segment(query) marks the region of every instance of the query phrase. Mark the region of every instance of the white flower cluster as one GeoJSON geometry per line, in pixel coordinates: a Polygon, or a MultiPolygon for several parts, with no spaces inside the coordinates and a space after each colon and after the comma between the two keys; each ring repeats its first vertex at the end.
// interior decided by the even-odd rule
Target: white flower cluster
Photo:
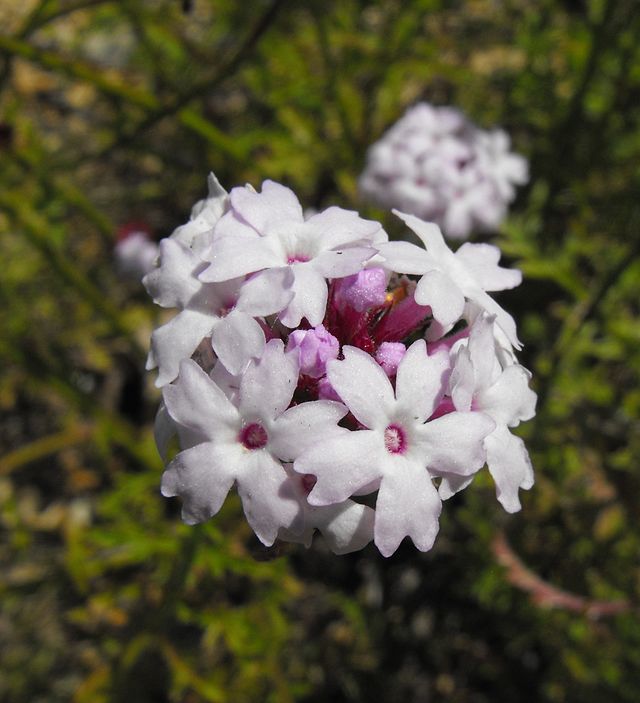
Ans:
{"type": "Polygon", "coordinates": [[[195,206],[190,221],[161,242],[159,266],[143,279],[156,304],[179,312],[153,333],[148,368],[157,368],[164,399],[156,421],[156,440],[164,458],[172,436],[177,434],[181,450],[168,464],[162,480],[162,494],[183,499],[183,519],[190,524],[207,520],[218,511],[235,484],[249,524],[265,546],[279,539],[308,544],[318,529],[336,554],[360,549],[373,540],[383,556],[391,555],[407,535],[421,551],[430,549],[436,536],[442,501],[468,485],[486,462],[496,485],[498,499],[508,512],[519,510],[518,490],[532,486],[533,475],[526,447],[509,429],[534,415],[535,395],[528,387],[529,373],[516,362],[513,348],[519,348],[514,319],[486,293],[518,286],[521,273],[498,266],[500,250],[487,244],[464,244],[455,254],[447,247],[437,226],[397,212],[422,241],[424,248],[405,242],[391,242],[379,224],[335,206],[306,218],[292,190],[267,180],[259,193],[249,186],[234,188],[228,195],[211,175],[208,198],[195,206]]]}
{"type": "Polygon", "coordinates": [[[436,107],[426,103],[420,103],[411,108],[368,150],[366,166],[358,183],[364,196],[382,207],[399,209],[438,224],[449,238],[465,239],[474,231],[490,231],[495,229],[506,216],[508,204],[515,198],[515,186],[525,184],[528,179],[528,164],[523,157],[510,151],[510,139],[503,130],[484,131],[474,125],[458,110],[448,107],[436,107]]]}

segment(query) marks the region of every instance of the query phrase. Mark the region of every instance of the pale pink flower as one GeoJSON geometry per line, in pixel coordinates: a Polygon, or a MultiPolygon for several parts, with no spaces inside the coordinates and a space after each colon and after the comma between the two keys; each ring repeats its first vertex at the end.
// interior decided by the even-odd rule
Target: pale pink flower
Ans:
{"type": "Polygon", "coordinates": [[[481,442],[496,426],[486,414],[478,412],[455,412],[428,422],[444,392],[449,360],[446,353],[427,356],[425,341],[419,340],[409,347],[398,368],[395,389],[380,366],[366,352],[350,347],[344,349],[344,360],[328,362],[328,379],[363,429],[329,439],[303,452],[293,465],[297,472],[316,475],[318,481],[308,496],[311,505],[326,505],[339,503],[364,489],[378,490],[374,531],[375,545],[387,557],[395,551],[404,537],[409,536],[420,551],[431,549],[437,533],[441,502],[432,480],[432,471],[468,475],[473,473],[484,464],[486,454],[481,442]]]}

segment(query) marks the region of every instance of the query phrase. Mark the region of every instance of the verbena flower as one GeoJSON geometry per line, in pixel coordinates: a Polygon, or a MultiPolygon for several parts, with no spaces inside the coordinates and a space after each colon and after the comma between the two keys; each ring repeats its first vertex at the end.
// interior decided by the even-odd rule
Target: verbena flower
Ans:
{"type": "Polygon", "coordinates": [[[509,512],[519,509],[518,490],[531,487],[533,475],[524,443],[510,429],[534,414],[535,395],[528,387],[529,373],[517,363],[514,348],[519,346],[514,320],[488,294],[520,283],[520,272],[498,266],[500,251],[494,246],[465,244],[454,253],[447,247],[438,228],[415,217],[398,213],[423,241],[425,249],[406,242],[390,242],[380,225],[335,207],[305,218],[295,195],[285,187],[266,180],[259,194],[249,187],[233,189],[228,197],[212,177],[211,194],[188,223],[162,242],[159,265],[144,281],[156,303],[179,312],[153,333],[149,366],[159,366],[158,385],[163,387],[163,403],[156,419],[156,441],[164,459],[176,434],[182,450],[169,462],[161,483],[164,495],[181,497],[185,522],[200,522],[214,516],[235,484],[250,526],[266,546],[278,539],[309,545],[316,530],[338,555],[361,548],[373,540],[383,555],[391,555],[406,536],[422,551],[433,546],[443,501],[466,486],[486,462],[495,481],[498,499],[509,512]]]}
{"type": "Polygon", "coordinates": [[[474,125],[455,109],[421,103],[414,106],[369,149],[366,165],[359,182],[361,192],[369,199],[384,207],[397,209],[439,224],[448,237],[460,239],[467,238],[471,232],[495,229],[505,217],[508,205],[515,198],[515,187],[528,181],[527,162],[523,157],[511,152],[509,136],[502,130],[485,131],[474,125]]]}

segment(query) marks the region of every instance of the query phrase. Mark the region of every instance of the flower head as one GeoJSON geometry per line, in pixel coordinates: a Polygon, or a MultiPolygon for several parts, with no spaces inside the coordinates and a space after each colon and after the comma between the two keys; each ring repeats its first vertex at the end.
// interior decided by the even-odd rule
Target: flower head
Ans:
{"type": "Polygon", "coordinates": [[[474,125],[455,109],[421,103],[409,109],[368,152],[366,166],[360,178],[360,190],[367,198],[384,207],[395,208],[438,224],[449,238],[465,239],[474,230],[494,230],[505,217],[508,204],[515,198],[515,187],[528,181],[527,162],[523,157],[510,152],[509,138],[503,130],[485,131],[474,125]]]}
{"type": "MultiPolygon", "coordinates": [[[[519,508],[518,489],[531,487],[532,473],[524,445],[509,429],[532,416],[536,397],[528,388],[529,374],[518,364],[513,347],[519,345],[512,317],[492,300],[489,292],[517,286],[521,274],[498,266],[500,251],[494,246],[465,244],[455,254],[447,247],[437,226],[408,215],[399,215],[423,241],[425,249],[406,242],[390,242],[379,225],[336,207],[306,218],[291,190],[267,180],[259,194],[249,187],[233,189],[228,197],[213,180],[211,193],[184,228],[162,242],[159,264],[144,280],[155,302],[178,313],[152,333],[149,366],[158,366],[164,402],[156,418],[155,438],[163,459],[175,434],[182,449],[168,465],[162,479],[162,494],[181,497],[185,522],[199,522],[215,515],[235,485],[249,523],[264,545],[280,539],[309,545],[317,530],[338,555],[361,548],[372,540],[386,557],[408,536],[421,551],[432,547],[443,501],[466,486],[487,461],[501,503],[509,512],[519,508]],[[360,496],[372,494],[365,505],[360,496]]],[[[456,112],[447,116],[453,125],[459,118],[456,112]]]]}

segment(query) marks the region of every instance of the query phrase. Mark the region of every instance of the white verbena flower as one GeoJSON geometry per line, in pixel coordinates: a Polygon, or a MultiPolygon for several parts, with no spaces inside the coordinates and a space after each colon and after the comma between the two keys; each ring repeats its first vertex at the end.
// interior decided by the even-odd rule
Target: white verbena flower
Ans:
{"type": "Polygon", "coordinates": [[[425,222],[414,216],[394,211],[416,234],[423,241],[426,251],[408,242],[397,241],[379,244],[378,248],[383,259],[382,265],[394,271],[422,276],[415,289],[415,299],[418,304],[430,306],[434,317],[445,334],[463,314],[466,300],[495,315],[497,323],[502,329],[514,347],[521,348],[513,318],[486,293],[513,288],[520,284],[522,278],[521,271],[499,267],[500,250],[493,245],[464,243],[455,253],[447,246],[437,225],[425,222]]]}
{"type": "MultiPolygon", "coordinates": [[[[515,427],[521,422],[532,418],[535,413],[536,395],[528,386],[530,374],[524,367],[514,364],[502,369],[496,353],[493,329],[494,317],[485,315],[476,319],[471,329],[467,344],[461,345],[457,352],[449,382],[449,392],[456,410],[463,411],[476,410],[484,412],[496,422],[495,430],[483,440],[487,453],[487,465],[496,485],[497,498],[507,512],[517,512],[521,507],[517,490],[531,488],[534,481],[532,466],[524,442],[509,431],[509,427],[515,427]]],[[[445,499],[464,486],[457,477],[444,478],[440,488],[440,496],[445,499]]]]}
{"type": "Polygon", "coordinates": [[[384,207],[395,208],[438,224],[448,237],[466,239],[473,230],[494,230],[505,217],[508,204],[515,198],[515,187],[528,181],[527,162],[523,157],[511,152],[508,134],[499,129],[485,131],[474,125],[456,109],[421,103],[414,106],[368,150],[366,166],[359,180],[360,191],[370,200],[384,207]]]}
{"type": "Polygon", "coordinates": [[[292,461],[319,437],[331,437],[345,431],[336,424],[347,411],[341,404],[331,401],[314,401],[289,408],[299,370],[294,357],[285,354],[281,340],[272,340],[267,344],[259,361],[250,363],[241,380],[237,408],[220,389],[191,359],[182,362],[178,382],[165,387],[163,394],[168,414],[181,426],[205,440],[179,453],[163,474],[162,493],[166,496],[180,495],[183,500],[183,519],[190,524],[202,522],[218,512],[233,484],[237,486],[247,520],[260,540],[268,546],[274,543],[279,529],[286,528],[295,533],[302,530],[300,509],[282,462],[292,461]]]}
{"type": "Polygon", "coordinates": [[[364,351],[349,347],[344,348],[344,361],[328,361],[328,377],[335,390],[364,429],[329,439],[301,454],[293,465],[296,471],[317,476],[317,482],[308,497],[311,505],[326,505],[339,503],[366,487],[378,489],[374,530],[375,544],[384,556],[390,556],[407,534],[421,551],[431,549],[437,533],[441,502],[432,480],[432,470],[463,475],[473,473],[484,464],[486,455],[481,442],[496,426],[486,414],[478,412],[454,412],[428,422],[444,392],[444,380],[448,367],[448,355],[442,352],[428,357],[424,341],[420,340],[409,346],[398,367],[395,390],[381,367],[364,351]]]}
{"type": "Polygon", "coordinates": [[[215,228],[212,245],[206,257],[210,264],[200,275],[201,281],[218,282],[253,273],[260,279],[268,275],[273,295],[279,294],[278,287],[284,276],[273,276],[274,272],[289,271],[293,279],[291,300],[278,311],[280,322],[289,327],[297,327],[305,317],[311,326],[318,326],[324,317],[327,299],[327,278],[341,278],[358,272],[375,253],[374,242],[385,238],[379,223],[362,219],[354,212],[332,207],[305,220],[300,203],[291,190],[271,181],[265,181],[260,194],[249,188],[234,188],[230,195],[230,211],[220,219],[215,228]]]}

